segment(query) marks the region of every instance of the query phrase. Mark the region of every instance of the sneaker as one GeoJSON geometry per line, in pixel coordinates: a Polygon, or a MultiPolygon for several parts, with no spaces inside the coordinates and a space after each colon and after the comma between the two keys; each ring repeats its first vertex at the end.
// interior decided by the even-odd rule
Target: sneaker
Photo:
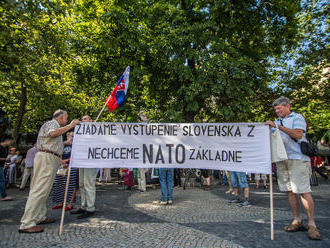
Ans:
{"type": "Polygon", "coordinates": [[[161,205],[167,205],[167,201],[153,201],[152,203],[154,204],[161,205]]]}
{"type": "Polygon", "coordinates": [[[230,199],[229,203],[241,203],[242,201],[240,199],[236,198],[231,200],[230,199]]]}
{"type": "Polygon", "coordinates": [[[61,203],[59,204],[58,204],[54,206],[51,208],[52,210],[59,209],[63,207],[63,204],[61,203]]]}
{"type": "Polygon", "coordinates": [[[242,207],[250,207],[251,205],[249,201],[247,200],[246,200],[239,205],[242,207]]]}
{"type": "Polygon", "coordinates": [[[172,205],[173,203],[172,199],[171,201],[170,199],[167,203],[167,204],[172,205]]]}
{"type": "Polygon", "coordinates": [[[229,190],[225,192],[225,194],[229,194],[232,193],[232,190],[229,190]]]}
{"type": "Polygon", "coordinates": [[[82,214],[86,212],[86,210],[79,208],[79,209],[69,212],[74,215],[77,214],[82,214]]]}
{"type": "Polygon", "coordinates": [[[82,219],[87,218],[93,215],[94,215],[95,212],[86,211],[80,215],[77,216],[77,219],[82,219]]]}
{"type": "Polygon", "coordinates": [[[3,201],[11,201],[14,199],[11,197],[7,196],[1,199],[3,201]]]}

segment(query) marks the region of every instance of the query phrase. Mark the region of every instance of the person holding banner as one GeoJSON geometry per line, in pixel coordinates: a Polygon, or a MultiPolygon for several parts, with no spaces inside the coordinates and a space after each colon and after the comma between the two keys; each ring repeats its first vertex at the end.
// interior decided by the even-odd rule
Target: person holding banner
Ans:
{"type": "Polygon", "coordinates": [[[55,222],[55,219],[49,218],[46,217],[47,211],[46,202],[52,188],[57,170],[60,166],[63,147],[62,135],[76,126],[80,122],[75,118],[70,124],[66,125],[68,116],[67,112],[60,109],[54,112],[52,120],[44,123],[39,132],[37,142],[37,149],[39,150],[34,159],[34,175],[32,179],[29,196],[25,207],[25,211],[21,221],[21,225],[19,229],[19,233],[36,233],[43,232],[43,228],[36,225],[43,224],[47,224],[55,222]]]}
{"type": "MultiPolygon", "coordinates": [[[[81,206],[79,209],[69,212],[72,214],[80,214],[76,217],[79,219],[87,218],[95,214],[95,204],[96,188],[95,184],[96,184],[97,169],[95,168],[80,168],[79,171],[79,184],[81,199],[81,206]]],[[[87,115],[82,117],[82,122],[92,122],[92,120],[90,116],[87,115]]]]}
{"type": "Polygon", "coordinates": [[[158,201],[154,202],[154,203],[162,205],[170,204],[169,205],[173,204],[173,185],[174,169],[172,168],[159,168],[159,178],[161,190],[161,196],[162,194],[161,201],[158,201]]]}
{"type": "Polygon", "coordinates": [[[310,179],[311,173],[310,158],[302,153],[300,147],[299,143],[294,140],[306,140],[305,134],[307,125],[303,116],[290,110],[290,100],[285,97],[280,97],[273,102],[273,106],[278,118],[275,122],[271,121],[265,122],[274,129],[279,129],[287,154],[288,160],[277,162],[278,183],[281,191],[287,192],[288,200],[292,210],[294,218],[290,225],[283,227],[285,231],[290,232],[305,231],[306,229],[300,214],[300,205],[298,195],[299,195],[306,212],[308,219],[308,238],[315,240],[320,240],[321,238],[320,232],[315,223],[314,218],[314,202],[311,194],[310,179]]]}

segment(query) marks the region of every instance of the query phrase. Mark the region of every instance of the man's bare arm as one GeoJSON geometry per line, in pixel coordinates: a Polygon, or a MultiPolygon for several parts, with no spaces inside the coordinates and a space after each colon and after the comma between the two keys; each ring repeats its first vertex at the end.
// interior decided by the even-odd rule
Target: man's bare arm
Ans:
{"type": "Polygon", "coordinates": [[[76,126],[80,121],[77,119],[75,119],[71,121],[71,123],[63,127],[55,129],[54,131],[50,132],[50,136],[53,138],[57,137],[64,134],[68,131],[76,126]]]}
{"type": "Polygon", "coordinates": [[[287,134],[292,138],[298,140],[302,138],[303,136],[304,131],[301,129],[291,129],[283,126],[279,126],[272,121],[267,121],[266,124],[270,125],[272,127],[277,128],[287,134]]]}

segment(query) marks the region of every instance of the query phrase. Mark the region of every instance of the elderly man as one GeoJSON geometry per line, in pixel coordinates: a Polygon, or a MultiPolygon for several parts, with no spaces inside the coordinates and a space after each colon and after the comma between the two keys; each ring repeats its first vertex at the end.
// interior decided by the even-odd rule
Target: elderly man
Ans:
{"type": "Polygon", "coordinates": [[[19,233],[38,233],[43,231],[43,228],[36,225],[41,224],[47,224],[55,222],[55,219],[45,217],[47,213],[46,201],[52,188],[53,183],[55,178],[56,172],[60,164],[63,145],[62,135],[76,126],[80,122],[75,118],[70,124],[66,125],[68,116],[67,112],[60,109],[54,112],[52,120],[44,123],[39,132],[37,142],[37,148],[39,151],[36,155],[34,161],[34,173],[30,188],[29,196],[25,207],[25,211],[21,221],[21,225],[19,229],[19,233]]]}
{"type": "Polygon", "coordinates": [[[300,213],[300,205],[298,195],[299,195],[306,212],[308,219],[308,238],[320,241],[321,237],[319,230],[316,226],[314,220],[314,202],[311,194],[310,179],[311,171],[310,158],[302,153],[298,141],[302,140],[306,140],[305,134],[307,125],[303,116],[290,110],[290,100],[285,97],[281,97],[273,102],[273,106],[278,117],[279,117],[275,122],[271,121],[265,122],[271,126],[271,127],[279,129],[288,156],[288,160],[279,162],[277,164],[279,190],[287,192],[288,198],[293,214],[294,218],[291,224],[284,227],[285,231],[290,232],[305,231],[306,227],[303,223],[300,213]]]}
{"type": "MultiPolygon", "coordinates": [[[[95,185],[96,181],[97,169],[95,168],[80,168],[79,173],[79,185],[81,197],[81,206],[78,210],[71,211],[71,214],[80,214],[76,217],[79,219],[87,218],[93,215],[95,211],[95,203],[96,189],[95,185]]],[[[87,115],[82,117],[82,122],[92,122],[92,120],[90,116],[87,115]]]]}

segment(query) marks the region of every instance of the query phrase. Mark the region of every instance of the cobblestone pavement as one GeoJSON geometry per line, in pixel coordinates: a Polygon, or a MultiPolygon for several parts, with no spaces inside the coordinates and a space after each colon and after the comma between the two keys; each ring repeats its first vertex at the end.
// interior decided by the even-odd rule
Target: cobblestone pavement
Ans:
{"type": "MultiPolygon", "coordinates": [[[[329,207],[330,199],[330,183],[322,180],[320,185],[313,188],[316,212],[316,221],[321,230],[323,241],[312,241],[307,238],[307,232],[289,233],[282,230],[283,226],[291,221],[291,214],[285,194],[279,193],[276,185],[274,191],[274,213],[275,241],[270,241],[269,193],[261,189],[256,190],[252,184],[251,189],[251,197],[253,206],[245,208],[227,202],[230,196],[225,194],[226,187],[220,186],[214,186],[211,191],[204,191],[199,188],[174,188],[174,205],[159,206],[152,203],[160,198],[160,189],[149,190],[145,193],[138,193],[134,191],[124,191],[122,186],[114,184],[97,186],[97,212],[91,219],[77,220],[75,216],[66,213],[63,236],[58,236],[58,231],[61,212],[57,210],[53,211],[49,210],[49,216],[59,219],[56,223],[44,226],[45,232],[38,234],[18,234],[19,220],[23,213],[28,193],[12,189],[7,190],[10,195],[16,198],[13,202],[0,202],[0,248],[25,247],[31,248],[38,247],[77,247],[81,248],[88,247],[182,247],[268,247],[310,247],[317,248],[330,247],[330,211],[329,207]]],[[[49,198],[48,207],[52,206],[49,198]]],[[[80,206],[78,201],[75,206],[80,206]]]]}

